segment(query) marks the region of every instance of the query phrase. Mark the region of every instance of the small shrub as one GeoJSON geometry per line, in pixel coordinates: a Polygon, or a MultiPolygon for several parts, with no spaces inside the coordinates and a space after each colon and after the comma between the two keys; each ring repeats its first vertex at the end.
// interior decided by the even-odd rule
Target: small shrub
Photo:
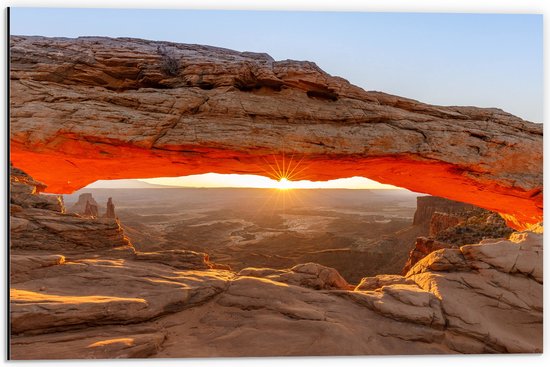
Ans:
{"type": "Polygon", "coordinates": [[[179,64],[179,60],[175,57],[173,53],[168,52],[164,46],[158,46],[157,51],[161,56],[161,61],[160,68],[163,73],[168,76],[175,76],[179,74],[180,65],[179,64]]]}

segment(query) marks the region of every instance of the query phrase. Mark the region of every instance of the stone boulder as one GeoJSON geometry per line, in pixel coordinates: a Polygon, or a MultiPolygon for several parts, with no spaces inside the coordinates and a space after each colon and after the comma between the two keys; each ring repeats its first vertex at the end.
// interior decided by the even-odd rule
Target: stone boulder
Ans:
{"type": "Polygon", "coordinates": [[[186,250],[162,250],[164,251],[146,252],[136,251],[135,256],[136,260],[165,264],[178,269],[210,269],[214,266],[209,262],[209,258],[207,254],[186,250]]]}
{"type": "Polygon", "coordinates": [[[301,286],[314,289],[344,289],[349,290],[354,288],[338,273],[336,269],[313,263],[306,263],[297,265],[287,270],[281,270],[261,268],[246,268],[241,270],[238,274],[240,276],[247,276],[260,277],[283,283],[301,286]]]}
{"type": "Polygon", "coordinates": [[[382,288],[382,287],[396,284],[409,285],[414,285],[415,283],[408,279],[403,276],[397,275],[379,275],[372,277],[367,277],[363,278],[359,284],[355,287],[355,291],[373,291],[382,288]]]}
{"type": "Polygon", "coordinates": [[[408,260],[402,270],[402,274],[404,275],[419,261],[434,251],[445,248],[457,248],[457,246],[437,241],[433,239],[424,237],[418,237],[415,242],[414,248],[410,251],[408,260]]]}
{"type": "Polygon", "coordinates": [[[446,329],[449,335],[448,345],[456,350],[467,353],[472,353],[472,343],[464,343],[464,335],[486,347],[479,351],[490,350],[514,353],[525,352],[538,353],[542,352],[542,287],[542,234],[524,233],[509,240],[488,240],[476,245],[463,246],[458,249],[442,249],[432,253],[417,263],[406,276],[420,287],[435,294],[441,301],[441,306],[446,319],[446,329]]]}
{"type": "Polygon", "coordinates": [[[203,302],[223,290],[229,277],[225,271],[211,271],[198,277],[193,271],[185,273],[164,265],[109,259],[82,259],[51,266],[35,274],[36,278],[12,284],[10,291],[12,335],[25,334],[40,334],[79,328],[87,328],[94,325],[123,324],[139,323],[169,313],[176,312],[203,302]]]}

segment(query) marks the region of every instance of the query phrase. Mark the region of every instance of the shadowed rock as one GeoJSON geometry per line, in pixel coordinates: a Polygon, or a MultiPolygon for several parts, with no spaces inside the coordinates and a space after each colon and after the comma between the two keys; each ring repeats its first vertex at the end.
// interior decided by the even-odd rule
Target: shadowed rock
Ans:
{"type": "Polygon", "coordinates": [[[204,270],[213,268],[213,264],[210,263],[207,254],[186,250],[163,250],[165,251],[147,252],[136,252],[135,257],[136,260],[146,261],[154,263],[158,263],[168,265],[178,269],[200,269],[204,270]]]}
{"type": "Polygon", "coordinates": [[[476,207],[473,205],[446,199],[441,197],[429,196],[419,196],[417,199],[417,208],[413,220],[413,225],[421,225],[423,224],[429,226],[436,212],[439,213],[451,214],[474,210],[476,207]]]}
{"type": "Polygon", "coordinates": [[[397,284],[414,285],[414,282],[402,276],[398,275],[379,275],[372,277],[367,277],[363,278],[359,284],[355,288],[356,291],[373,291],[381,288],[385,286],[397,284]]]}
{"type": "Polygon", "coordinates": [[[96,218],[98,217],[98,209],[97,205],[92,204],[88,201],[86,201],[86,205],[83,214],[85,216],[96,218]]]}
{"type": "Polygon", "coordinates": [[[433,239],[424,237],[420,237],[416,239],[414,247],[411,251],[408,259],[405,265],[402,270],[402,274],[404,275],[419,261],[431,253],[437,250],[445,248],[456,248],[456,246],[442,242],[437,241],[433,239]]]}
{"type": "Polygon", "coordinates": [[[10,198],[10,212],[17,212],[22,210],[25,208],[34,208],[51,210],[62,213],[65,209],[62,196],[58,195],[37,195],[46,188],[46,185],[40,182],[35,180],[26,173],[20,169],[12,166],[10,161],[10,185],[9,190],[10,198]]]}
{"type": "Polygon", "coordinates": [[[89,331],[81,331],[77,334],[69,332],[61,332],[50,335],[49,339],[44,339],[42,335],[21,337],[11,344],[11,352],[15,359],[29,360],[46,359],[104,359],[116,357],[121,358],[144,358],[152,356],[159,352],[166,338],[165,334],[155,329],[141,326],[122,326],[120,327],[106,327],[100,331],[93,329],[89,331]],[[64,347],[62,358],[57,347],[61,343],[64,347]],[[32,349],[27,348],[27,344],[32,344],[32,349]]]}
{"type": "Polygon", "coordinates": [[[80,194],[76,203],[72,205],[68,211],[74,213],[81,214],[85,214],[86,210],[90,211],[90,216],[91,214],[91,209],[88,207],[92,205],[98,208],[98,204],[94,198],[93,197],[91,193],[83,193],[81,194],[80,194]]]}
{"type": "Polygon", "coordinates": [[[438,236],[437,235],[447,229],[455,226],[459,224],[465,220],[460,216],[447,213],[435,212],[432,216],[430,223],[429,233],[430,237],[438,236]]]}
{"type": "Polygon", "coordinates": [[[264,268],[246,268],[241,270],[238,274],[240,276],[245,276],[260,277],[283,283],[301,286],[319,290],[324,289],[344,289],[346,290],[353,289],[341,275],[335,269],[318,264],[311,263],[299,264],[288,270],[280,270],[264,268]]]}

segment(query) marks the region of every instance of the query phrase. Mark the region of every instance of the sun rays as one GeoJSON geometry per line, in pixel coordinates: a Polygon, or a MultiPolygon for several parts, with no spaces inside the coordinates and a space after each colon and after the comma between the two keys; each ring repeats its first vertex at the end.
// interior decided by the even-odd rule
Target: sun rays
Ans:
{"type": "Polygon", "coordinates": [[[287,190],[298,187],[295,182],[301,180],[301,176],[308,167],[303,165],[302,166],[303,157],[299,160],[295,160],[293,155],[288,159],[284,153],[280,157],[272,156],[271,162],[264,158],[264,161],[270,170],[265,170],[269,177],[276,181],[277,183],[275,188],[281,190],[287,190]]]}
{"type": "Polygon", "coordinates": [[[261,206],[260,210],[270,212],[272,216],[277,215],[285,215],[286,210],[294,206],[304,204],[298,193],[291,189],[302,188],[299,184],[303,184],[304,174],[308,167],[302,164],[303,158],[296,160],[293,154],[288,158],[284,153],[279,156],[272,155],[269,160],[265,158],[263,160],[265,164],[269,169],[264,169],[265,175],[272,179],[275,183],[273,192],[261,206]]]}

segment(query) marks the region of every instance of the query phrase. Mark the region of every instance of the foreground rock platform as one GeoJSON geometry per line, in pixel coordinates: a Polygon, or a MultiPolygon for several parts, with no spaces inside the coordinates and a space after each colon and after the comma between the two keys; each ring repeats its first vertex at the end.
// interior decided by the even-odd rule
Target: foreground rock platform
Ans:
{"type": "Polygon", "coordinates": [[[135,178],[177,176],[210,172],[252,174],[276,177],[285,173],[272,170],[278,164],[293,179],[323,180],[359,176],[421,192],[469,203],[500,213],[515,229],[522,230],[542,221],[542,125],[528,122],[498,109],[432,105],[379,92],[365,91],[341,78],[328,75],[312,62],[287,60],[275,61],[268,54],[234,51],[215,47],[121,38],[82,37],[77,39],[12,36],[10,40],[10,126],[11,158],[16,165],[48,185],[48,192],[69,193],[99,179],[135,178]]]}
{"type": "Polygon", "coordinates": [[[65,214],[62,203],[36,191],[41,184],[19,170],[12,169],[13,204],[18,207],[10,213],[12,223],[24,219],[36,226],[31,232],[38,233],[54,216],[59,224],[66,218],[71,233],[78,233],[77,239],[88,238],[86,243],[75,243],[75,236],[57,236],[56,241],[13,235],[10,244],[10,346],[12,359],[60,359],[93,358],[292,356],[478,353],[541,353],[543,331],[542,228],[513,234],[509,240],[485,240],[478,244],[436,250],[415,263],[405,276],[383,275],[364,279],[355,288],[344,280],[336,270],[312,263],[298,265],[290,269],[245,269],[237,273],[210,263],[206,254],[182,250],[139,253],[121,231],[115,231],[97,219],[65,214]]]}
{"type": "MultiPolygon", "coordinates": [[[[531,259],[540,257],[540,235],[530,235],[520,243],[502,241],[483,256],[466,249],[450,254],[443,249],[421,260],[400,283],[393,283],[369,290],[318,290],[275,281],[268,278],[241,276],[225,270],[181,270],[158,264],[105,257],[67,261],[33,269],[32,279],[12,283],[11,303],[12,357],[18,359],[101,357],[175,357],[240,356],[482,353],[540,353],[542,349],[542,282],[536,277],[540,268],[521,268],[511,263],[495,265],[492,255],[511,252],[531,259]],[[136,352],[127,351],[130,347],[137,348],[136,352]]],[[[483,244],[479,247],[494,247],[498,244],[483,244]]]]}

